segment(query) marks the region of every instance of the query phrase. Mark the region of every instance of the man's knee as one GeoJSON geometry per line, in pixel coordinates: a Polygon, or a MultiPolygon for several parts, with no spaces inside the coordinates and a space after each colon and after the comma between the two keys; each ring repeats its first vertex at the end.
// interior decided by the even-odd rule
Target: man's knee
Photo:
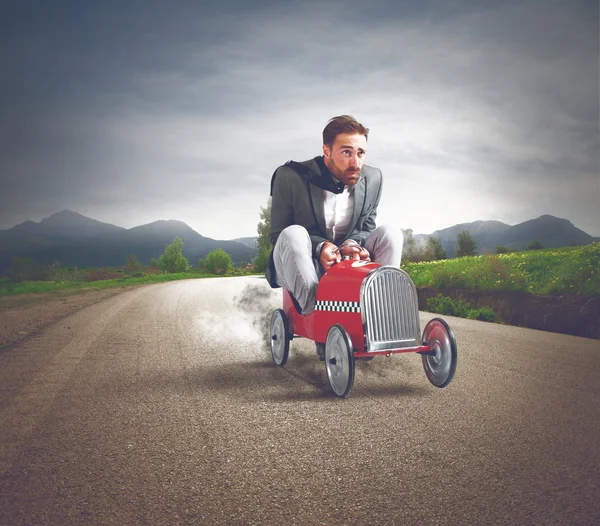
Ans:
{"type": "Polygon", "coordinates": [[[277,243],[283,242],[291,249],[295,251],[304,251],[306,246],[311,246],[310,237],[306,228],[300,225],[291,225],[282,230],[278,238],[277,243]]]}
{"type": "Polygon", "coordinates": [[[402,250],[403,243],[404,237],[403,233],[401,229],[392,225],[387,224],[378,226],[376,230],[378,235],[377,235],[379,242],[388,245],[393,246],[395,250],[402,250]]]}
{"type": "Polygon", "coordinates": [[[365,245],[370,252],[374,261],[388,265],[399,266],[401,262],[403,243],[403,235],[402,230],[397,227],[389,225],[381,225],[375,229],[367,239],[365,245]]]}

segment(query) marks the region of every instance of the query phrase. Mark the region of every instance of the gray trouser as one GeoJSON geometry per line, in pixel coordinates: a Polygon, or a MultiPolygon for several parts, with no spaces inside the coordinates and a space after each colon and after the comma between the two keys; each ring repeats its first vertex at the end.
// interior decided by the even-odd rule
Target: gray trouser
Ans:
{"type": "MultiPolygon", "coordinates": [[[[291,292],[301,306],[303,314],[308,314],[314,310],[317,285],[323,273],[320,263],[312,257],[312,244],[307,230],[299,225],[291,225],[283,230],[280,234],[273,251],[273,256],[276,273],[276,282],[282,287],[291,292]]],[[[401,262],[403,239],[402,230],[383,225],[374,230],[365,240],[364,247],[369,251],[372,261],[385,265],[399,266],[401,262]]]]}

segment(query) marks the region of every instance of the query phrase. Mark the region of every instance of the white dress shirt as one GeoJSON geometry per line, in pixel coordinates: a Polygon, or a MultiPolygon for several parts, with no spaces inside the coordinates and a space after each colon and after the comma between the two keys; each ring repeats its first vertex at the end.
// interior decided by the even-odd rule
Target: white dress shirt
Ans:
{"type": "Polygon", "coordinates": [[[350,221],[352,217],[354,205],[354,187],[346,185],[342,193],[337,194],[323,190],[325,221],[328,237],[334,240],[342,238],[347,234],[350,221]]]}

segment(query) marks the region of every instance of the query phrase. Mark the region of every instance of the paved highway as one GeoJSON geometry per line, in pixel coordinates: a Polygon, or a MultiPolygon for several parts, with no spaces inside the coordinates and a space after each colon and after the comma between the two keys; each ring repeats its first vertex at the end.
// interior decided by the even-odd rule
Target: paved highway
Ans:
{"type": "MultiPolygon", "coordinates": [[[[348,400],[329,395],[325,368],[308,340],[293,340],[287,365],[280,369],[271,362],[262,328],[282,297],[258,277],[178,281],[134,289],[86,308],[0,354],[0,524],[204,524],[208,525],[491,524],[600,524],[600,341],[446,317],[458,340],[459,362],[455,379],[446,389],[436,389],[426,379],[419,356],[407,354],[358,363],[354,388],[348,400]]],[[[422,313],[421,326],[433,315],[422,313]]]]}

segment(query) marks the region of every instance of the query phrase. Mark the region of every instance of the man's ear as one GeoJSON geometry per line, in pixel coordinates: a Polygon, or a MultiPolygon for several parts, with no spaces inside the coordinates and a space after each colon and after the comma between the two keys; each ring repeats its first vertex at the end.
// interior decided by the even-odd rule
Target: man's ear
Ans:
{"type": "Polygon", "coordinates": [[[324,144],[322,148],[323,153],[325,157],[330,157],[331,153],[331,149],[330,149],[329,145],[324,144]]]}

